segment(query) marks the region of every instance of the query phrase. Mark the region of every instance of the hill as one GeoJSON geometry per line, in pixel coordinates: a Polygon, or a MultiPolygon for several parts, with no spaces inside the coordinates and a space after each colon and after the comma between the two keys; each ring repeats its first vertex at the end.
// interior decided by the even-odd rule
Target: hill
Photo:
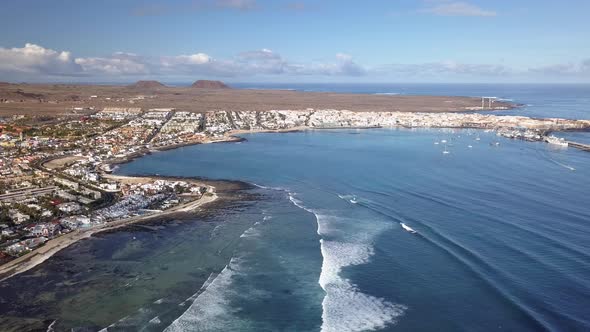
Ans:
{"type": "Polygon", "coordinates": [[[193,88],[212,89],[229,89],[229,86],[220,81],[206,80],[199,80],[195,82],[192,85],[193,88]]]}
{"type": "Polygon", "coordinates": [[[141,89],[152,89],[161,88],[165,87],[165,85],[157,81],[153,80],[142,80],[128,86],[128,87],[132,88],[141,89]]]}

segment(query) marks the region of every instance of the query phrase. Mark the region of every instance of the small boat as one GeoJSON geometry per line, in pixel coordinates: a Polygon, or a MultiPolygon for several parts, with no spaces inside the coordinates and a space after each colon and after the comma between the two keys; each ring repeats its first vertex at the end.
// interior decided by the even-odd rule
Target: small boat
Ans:
{"type": "Polygon", "coordinates": [[[435,145],[438,145],[440,143],[438,142],[434,142],[435,145]]]}
{"type": "Polygon", "coordinates": [[[447,143],[447,140],[441,140],[441,143],[447,143]]]}
{"type": "Polygon", "coordinates": [[[408,226],[404,223],[403,222],[401,223],[400,224],[404,230],[405,230],[413,234],[418,233],[415,230],[408,226]]]}
{"type": "Polygon", "coordinates": [[[547,138],[546,136],[546,141],[550,144],[561,147],[568,147],[569,144],[568,143],[564,138],[560,138],[555,136],[548,136],[547,138]]]}
{"type": "Polygon", "coordinates": [[[348,201],[353,204],[359,203],[358,202],[356,196],[353,197],[353,198],[348,201]]]}
{"type": "Polygon", "coordinates": [[[468,145],[468,148],[472,148],[473,146],[472,145],[468,145]]]}

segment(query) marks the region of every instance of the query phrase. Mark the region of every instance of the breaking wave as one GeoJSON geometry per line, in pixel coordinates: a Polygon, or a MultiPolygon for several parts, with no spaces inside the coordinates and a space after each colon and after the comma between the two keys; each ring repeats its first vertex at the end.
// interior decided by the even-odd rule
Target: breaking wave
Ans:
{"type": "Polygon", "coordinates": [[[232,258],[229,264],[208,284],[204,285],[205,289],[198,292],[189,308],[179,317],[163,331],[169,332],[188,331],[194,331],[197,326],[199,330],[214,330],[219,327],[219,322],[231,320],[231,313],[227,311],[229,306],[228,291],[230,288],[232,277],[235,274],[239,264],[239,259],[232,258]]]}
{"type": "Polygon", "coordinates": [[[376,330],[395,323],[398,318],[407,310],[406,306],[392,303],[382,299],[361,292],[355,284],[340,274],[345,267],[366,264],[374,253],[372,243],[372,238],[383,230],[385,226],[367,229],[362,232],[351,232],[342,240],[329,240],[325,238],[344,238],[342,228],[336,224],[343,223],[350,224],[352,220],[336,216],[319,213],[304,206],[302,202],[289,193],[289,198],[294,205],[315,215],[318,226],[317,233],[321,236],[320,245],[323,259],[320,277],[318,282],[325,293],[322,303],[322,324],[321,331],[328,332],[336,331],[340,332],[376,330]]]}

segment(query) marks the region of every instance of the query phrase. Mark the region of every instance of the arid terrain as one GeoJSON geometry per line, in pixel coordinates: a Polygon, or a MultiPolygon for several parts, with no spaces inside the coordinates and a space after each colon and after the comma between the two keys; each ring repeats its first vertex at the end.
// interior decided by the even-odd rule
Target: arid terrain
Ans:
{"type": "MultiPolygon", "coordinates": [[[[143,109],[158,108],[175,108],[182,111],[201,112],[216,110],[248,111],[291,110],[311,108],[318,109],[332,109],[358,111],[441,112],[460,111],[481,106],[481,99],[466,97],[383,95],[374,95],[304,92],[275,90],[217,89],[210,88],[158,86],[157,82],[138,83],[128,86],[44,84],[0,84],[0,116],[19,115],[58,116],[89,113],[108,107],[139,107],[143,109]]],[[[496,108],[509,107],[512,105],[498,101],[491,105],[496,108]]]]}

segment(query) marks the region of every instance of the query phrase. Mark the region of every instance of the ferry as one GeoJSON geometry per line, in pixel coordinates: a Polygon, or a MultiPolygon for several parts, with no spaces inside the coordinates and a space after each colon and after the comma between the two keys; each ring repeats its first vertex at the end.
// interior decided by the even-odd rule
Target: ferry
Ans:
{"type": "Polygon", "coordinates": [[[568,147],[568,143],[564,138],[560,138],[553,136],[548,136],[547,138],[546,136],[546,141],[550,144],[562,147],[568,147]]]}
{"type": "Polygon", "coordinates": [[[400,223],[400,224],[404,230],[405,230],[413,234],[417,233],[417,231],[416,231],[410,227],[403,223],[400,223]]]}

